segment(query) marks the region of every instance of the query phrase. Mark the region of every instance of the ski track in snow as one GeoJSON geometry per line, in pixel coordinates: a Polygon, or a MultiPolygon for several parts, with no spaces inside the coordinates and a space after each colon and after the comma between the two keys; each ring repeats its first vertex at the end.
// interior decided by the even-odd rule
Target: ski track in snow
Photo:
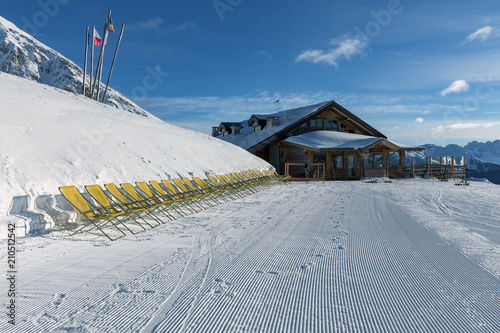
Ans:
{"type": "MultiPolygon", "coordinates": [[[[466,210],[452,200],[445,199],[438,189],[412,197],[404,197],[404,184],[367,184],[360,182],[328,182],[324,183],[293,183],[286,187],[275,188],[174,221],[145,233],[110,243],[91,239],[70,239],[61,235],[20,239],[17,256],[20,263],[18,283],[18,320],[14,332],[126,332],[130,331],[155,332],[500,332],[500,280],[465,254],[462,248],[444,239],[443,235],[409,215],[428,206],[428,220],[438,213],[449,219],[460,217],[466,210]],[[414,212],[409,209],[408,200],[412,201],[414,212]]],[[[498,227],[486,204],[482,222],[468,217],[467,223],[498,227]]],[[[13,328],[2,321],[0,331],[13,328]]]]}

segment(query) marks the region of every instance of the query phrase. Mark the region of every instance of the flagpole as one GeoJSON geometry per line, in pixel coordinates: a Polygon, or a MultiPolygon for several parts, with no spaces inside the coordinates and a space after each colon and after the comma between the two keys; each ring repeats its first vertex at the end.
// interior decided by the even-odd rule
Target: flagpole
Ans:
{"type": "Polygon", "coordinates": [[[123,22],[121,29],[121,30],[117,44],[114,55],[110,70],[107,81],[106,87],[101,101],[103,104],[107,93],[107,91],[109,86],[110,80],[114,66],[115,61],[122,37],[124,29],[124,25],[125,25],[123,22]]]}
{"type": "Polygon", "coordinates": [[[94,54],[94,45],[95,35],[94,33],[95,29],[95,25],[93,25],[92,28],[92,33],[91,46],[92,44],[91,53],[91,57],[90,76],[89,97],[92,98],[93,96],[93,73],[94,54]]]}
{"type": "MultiPolygon", "coordinates": [[[[94,99],[95,88],[96,84],[97,76],[99,68],[100,57],[99,57],[97,62],[96,69],[93,79],[92,85],[92,89],[90,98],[94,99]]],[[[94,49],[95,33],[95,25],[93,25],[93,39],[92,54],[91,59],[92,57],[92,66],[93,67],[94,49]]],[[[102,39],[101,41],[101,46],[102,44],[102,39]]],[[[92,73],[93,72],[93,68],[92,67],[92,73]]]]}
{"type": "Polygon", "coordinates": [[[85,51],[83,75],[82,93],[85,97],[86,76],[87,64],[88,44],[89,26],[87,26],[86,29],[85,47],[85,51]]]}
{"type": "Polygon", "coordinates": [[[109,11],[108,16],[106,19],[104,27],[103,37],[103,41],[101,45],[100,59],[99,70],[99,75],[97,89],[96,101],[100,100],[99,99],[100,90],[100,86],[102,75],[102,70],[103,58],[106,40],[107,40],[108,30],[109,19],[111,14],[111,11],[109,11]]]}

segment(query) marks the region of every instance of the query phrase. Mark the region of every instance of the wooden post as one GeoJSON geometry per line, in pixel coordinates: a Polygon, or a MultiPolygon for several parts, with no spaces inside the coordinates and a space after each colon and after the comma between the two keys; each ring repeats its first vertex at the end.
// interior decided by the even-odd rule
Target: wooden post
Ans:
{"type": "Polygon", "coordinates": [[[83,72],[82,93],[85,97],[86,76],[87,66],[88,42],[89,30],[89,26],[86,27],[85,47],[84,65],[83,72]]]}
{"type": "Polygon", "coordinates": [[[105,44],[107,37],[108,28],[109,20],[111,13],[111,11],[109,11],[108,16],[105,22],[103,35],[103,39],[101,43],[101,48],[96,71],[96,76],[95,74],[93,88],[97,92],[95,100],[98,101],[99,99],[100,86],[102,71],[102,65],[105,46],[105,44]],[[97,86],[96,88],[96,84],[97,82],[97,86]]]}
{"type": "Polygon", "coordinates": [[[415,178],[415,173],[414,160],[414,156],[412,156],[412,177],[415,178]]]}
{"type": "Polygon", "coordinates": [[[452,158],[451,163],[452,176],[454,181],[455,181],[455,175],[454,168],[455,170],[454,161],[454,156],[450,157],[452,158]]]}
{"type": "Polygon", "coordinates": [[[92,98],[93,98],[93,84],[92,86],[93,80],[92,81],[93,76],[93,72],[94,54],[94,41],[95,37],[94,33],[95,29],[95,25],[93,25],[92,28],[92,37],[91,42],[92,46],[91,51],[91,57],[90,74],[89,97],[92,98]]]}
{"type": "Polygon", "coordinates": [[[99,99],[100,89],[100,85],[102,76],[103,60],[105,45],[105,44],[107,40],[108,32],[109,18],[111,14],[110,10],[104,26],[104,30],[103,35],[104,35],[102,44],[101,45],[101,52],[99,70],[99,75],[97,88],[96,101],[100,100],[99,99]]]}
{"type": "Polygon", "coordinates": [[[332,153],[331,151],[327,151],[326,154],[326,159],[325,164],[326,162],[325,171],[329,174],[333,174],[332,163],[332,153]]]}
{"type": "Polygon", "coordinates": [[[107,93],[107,91],[109,86],[110,80],[112,73],[115,61],[119,47],[122,37],[124,29],[124,24],[123,22],[121,29],[121,30],[117,44],[114,55],[110,70],[109,75],[107,81],[106,87],[101,101],[103,104],[107,93]]]}

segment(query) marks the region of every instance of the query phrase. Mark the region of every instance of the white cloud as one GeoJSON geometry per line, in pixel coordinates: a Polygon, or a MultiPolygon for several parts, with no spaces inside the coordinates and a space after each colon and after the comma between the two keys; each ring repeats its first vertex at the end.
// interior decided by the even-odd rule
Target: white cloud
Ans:
{"type": "Polygon", "coordinates": [[[477,123],[471,122],[469,123],[457,123],[445,125],[440,125],[435,128],[432,129],[433,131],[438,132],[455,131],[460,130],[481,129],[488,129],[492,127],[500,126],[500,122],[493,122],[477,123]]]}
{"type": "Polygon", "coordinates": [[[187,22],[182,24],[171,29],[171,30],[180,32],[190,30],[196,30],[198,27],[199,26],[195,23],[191,21],[189,21],[187,22]]]}
{"type": "Polygon", "coordinates": [[[256,52],[255,51],[254,55],[259,58],[273,59],[274,56],[273,53],[270,52],[265,50],[260,50],[256,52]]]}
{"type": "Polygon", "coordinates": [[[296,57],[296,62],[301,62],[303,61],[313,63],[325,63],[333,66],[338,67],[338,60],[343,59],[349,60],[355,56],[364,54],[368,46],[368,42],[357,38],[353,38],[348,35],[346,35],[335,39],[330,43],[336,47],[334,47],[326,51],[322,50],[308,50],[303,52],[296,57]]]}
{"type": "Polygon", "coordinates": [[[137,21],[128,26],[128,31],[140,32],[152,30],[159,32],[183,32],[189,30],[195,30],[199,27],[197,24],[191,21],[186,22],[177,26],[163,28],[164,21],[160,17],[156,17],[148,20],[143,20],[137,21]]]}
{"type": "Polygon", "coordinates": [[[458,93],[465,92],[469,90],[469,84],[464,80],[455,80],[449,87],[445,89],[440,92],[441,96],[445,96],[450,93],[458,93]]]}
{"type": "Polygon", "coordinates": [[[131,24],[127,27],[127,30],[132,31],[140,31],[155,30],[159,30],[161,26],[164,21],[160,18],[156,17],[148,20],[142,20],[135,22],[131,24]]]}
{"type": "Polygon", "coordinates": [[[419,117],[415,119],[415,122],[419,123],[423,123],[424,121],[424,119],[420,117],[419,117]]]}
{"type": "Polygon", "coordinates": [[[482,28],[481,28],[474,32],[468,35],[465,40],[462,44],[463,44],[467,42],[471,42],[477,39],[483,42],[491,36],[494,31],[496,31],[496,27],[486,26],[482,28]]]}

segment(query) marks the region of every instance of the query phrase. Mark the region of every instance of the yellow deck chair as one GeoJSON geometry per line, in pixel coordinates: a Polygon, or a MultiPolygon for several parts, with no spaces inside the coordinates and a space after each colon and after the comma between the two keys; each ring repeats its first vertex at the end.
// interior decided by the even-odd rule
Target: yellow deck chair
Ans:
{"type": "Polygon", "coordinates": [[[230,185],[224,183],[222,180],[218,179],[218,176],[208,175],[208,179],[216,188],[220,188],[226,191],[229,195],[233,196],[233,198],[242,198],[243,196],[242,194],[238,192],[236,188],[230,185]]]}
{"type": "Polygon", "coordinates": [[[116,218],[122,214],[113,214],[102,209],[95,207],[88,201],[87,201],[79,191],[76,186],[63,186],[58,189],[64,197],[68,200],[78,214],[88,220],[90,224],[80,228],[72,234],[87,232],[92,234],[91,232],[94,227],[98,230],[111,241],[127,235],[112,221],[118,219],[116,218]],[[103,230],[110,224],[118,231],[118,237],[113,237],[110,230],[107,232],[103,230]]]}
{"type": "MultiPolygon", "coordinates": [[[[142,182],[136,182],[136,184],[139,189],[144,195],[146,198],[150,200],[159,204],[160,206],[158,207],[164,207],[165,209],[165,213],[170,217],[175,220],[175,217],[170,214],[167,209],[168,206],[172,206],[175,202],[169,198],[163,198],[158,196],[153,193],[149,187],[146,182],[140,181],[142,182]]],[[[184,215],[180,213],[182,217],[184,215]]]]}
{"type": "MultiPolygon", "coordinates": [[[[140,227],[144,230],[147,230],[143,226],[134,219],[133,216],[136,212],[132,210],[126,208],[118,204],[112,204],[102,189],[99,185],[86,185],[85,188],[87,192],[94,200],[100,207],[111,214],[121,214],[121,216],[128,217],[136,223],[140,227]]],[[[125,220],[120,220],[121,224],[128,230],[133,234],[136,234],[128,226],[124,224],[125,220]]]]}
{"type": "Polygon", "coordinates": [[[198,199],[202,198],[202,195],[188,189],[185,184],[184,184],[180,178],[175,178],[177,179],[173,179],[173,180],[175,184],[180,190],[184,195],[198,199]]]}
{"type": "Polygon", "coordinates": [[[227,202],[227,200],[222,196],[226,191],[226,189],[220,188],[214,186],[210,186],[207,182],[198,177],[193,177],[193,181],[201,188],[212,193],[216,199],[216,197],[221,197],[223,200],[227,202]]]}
{"type": "MultiPolygon", "coordinates": [[[[194,186],[190,179],[186,177],[182,177],[184,178],[181,178],[182,182],[187,186],[188,190],[189,190],[196,195],[200,196],[200,199],[205,198],[206,198],[207,202],[210,206],[213,206],[208,201],[209,198],[213,198],[210,195],[212,194],[210,190],[203,189],[198,187],[194,186]]],[[[221,203],[216,200],[213,200],[219,204],[221,203]]]]}
{"type": "Polygon", "coordinates": [[[237,190],[241,193],[246,189],[244,185],[235,181],[232,180],[229,176],[230,175],[217,175],[217,177],[220,181],[228,186],[232,186],[233,188],[237,190]]]}
{"type": "MultiPolygon", "coordinates": [[[[143,213],[157,222],[159,225],[163,223],[161,220],[149,211],[150,207],[148,203],[143,200],[139,201],[139,202],[125,198],[125,197],[115,184],[111,183],[108,183],[104,185],[107,190],[112,196],[115,199],[121,204],[128,209],[138,213],[143,213]]],[[[145,220],[148,225],[152,227],[156,227],[149,223],[145,220]]]]}
{"type": "MultiPolygon", "coordinates": [[[[177,195],[167,193],[161,186],[158,181],[150,181],[150,183],[156,193],[163,198],[169,198],[169,200],[171,200],[175,203],[181,205],[179,206],[185,207],[192,213],[196,212],[195,211],[194,212],[188,204],[187,205],[187,200],[181,197],[180,195],[176,196],[177,195]]],[[[180,211],[184,214],[184,213],[181,209],[180,211]]]]}
{"type": "Polygon", "coordinates": [[[197,198],[190,196],[189,196],[178,189],[169,181],[165,179],[161,181],[162,183],[167,189],[174,198],[178,200],[183,200],[187,203],[192,204],[188,207],[193,208],[192,205],[196,205],[196,206],[201,209],[205,209],[195,200],[197,198]]]}
{"type": "MultiPolygon", "coordinates": [[[[121,187],[126,193],[129,196],[136,202],[141,202],[142,205],[144,205],[144,208],[153,209],[161,209],[162,204],[156,200],[141,197],[137,191],[135,189],[130,183],[121,183],[120,185],[121,187]]],[[[161,220],[160,219],[161,223],[165,223],[161,220]]]]}

